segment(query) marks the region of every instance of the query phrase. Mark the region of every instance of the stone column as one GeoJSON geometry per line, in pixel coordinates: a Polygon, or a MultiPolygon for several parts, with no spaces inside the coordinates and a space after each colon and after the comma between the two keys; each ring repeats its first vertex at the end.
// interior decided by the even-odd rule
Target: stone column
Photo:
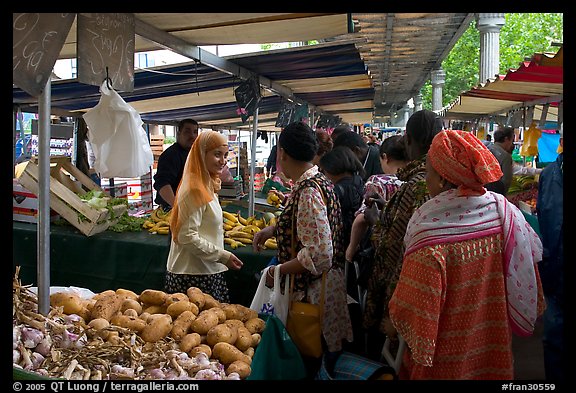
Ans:
{"type": "Polygon", "coordinates": [[[419,94],[415,96],[413,100],[414,100],[414,112],[416,112],[423,109],[423,98],[421,94],[419,94]]]}
{"type": "Polygon", "coordinates": [[[435,111],[441,110],[443,106],[442,103],[442,90],[445,80],[446,74],[441,68],[431,71],[432,96],[432,110],[435,111]]]}
{"type": "Polygon", "coordinates": [[[505,13],[479,13],[477,16],[477,27],[480,33],[480,46],[479,79],[479,83],[486,83],[489,78],[494,78],[499,72],[499,37],[500,31],[505,22],[505,13]]]}
{"type": "Polygon", "coordinates": [[[410,108],[408,104],[406,104],[402,107],[401,112],[403,116],[402,125],[404,128],[411,114],[410,112],[410,108]]]}

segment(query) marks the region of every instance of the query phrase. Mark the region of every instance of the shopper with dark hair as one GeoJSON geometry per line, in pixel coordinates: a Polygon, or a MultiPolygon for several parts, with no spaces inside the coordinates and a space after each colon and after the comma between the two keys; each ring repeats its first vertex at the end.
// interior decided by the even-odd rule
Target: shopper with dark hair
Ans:
{"type": "Polygon", "coordinates": [[[488,147],[489,149],[499,162],[503,176],[498,180],[485,185],[488,190],[496,192],[503,195],[506,195],[511,184],[513,173],[513,165],[512,154],[514,147],[514,140],[515,136],[513,127],[505,127],[497,130],[494,134],[494,142],[488,147]]]}
{"type": "Polygon", "coordinates": [[[385,326],[388,321],[388,303],[396,286],[402,267],[402,261],[404,253],[404,237],[407,225],[415,210],[430,198],[426,185],[426,155],[435,135],[442,130],[442,122],[433,111],[421,110],[414,113],[407,122],[406,127],[405,139],[407,155],[410,162],[397,172],[397,177],[405,183],[396,191],[383,209],[379,223],[381,227],[376,249],[373,269],[368,281],[365,311],[364,316],[364,325],[368,332],[372,343],[367,348],[376,351],[370,355],[379,357],[384,340],[385,326]]]}
{"type": "MultiPolygon", "coordinates": [[[[326,273],[322,326],[323,347],[328,359],[334,360],[342,349],[343,340],[352,341],[353,335],[351,322],[347,304],[347,298],[344,277],[344,250],[342,242],[342,219],[340,205],[331,182],[312,162],[318,148],[318,143],[315,133],[305,122],[294,122],[285,127],[280,134],[278,142],[278,159],[284,172],[294,183],[290,196],[275,226],[269,226],[256,233],[253,240],[254,251],[260,251],[268,238],[275,234],[278,242],[278,264],[268,270],[267,285],[273,286],[274,269],[280,269],[280,274],[294,274],[295,281],[292,299],[315,304],[319,304],[322,287],[322,274],[326,273]]],[[[310,379],[315,376],[320,366],[320,359],[304,357],[310,379]]]]}
{"type": "Polygon", "coordinates": [[[364,169],[363,181],[366,181],[370,176],[383,173],[379,157],[378,147],[374,146],[369,146],[360,134],[358,134],[352,131],[345,131],[338,136],[334,142],[334,147],[339,146],[345,146],[351,149],[356,155],[362,164],[364,169]]]}
{"type": "Polygon", "coordinates": [[[344,146],[337,146],[322,156],[319,163],[320,169],[332,182],[341,207],[343,222],[344,246],[346,249],[350,240],[350,235],[356,211],[359,209],[362,202],[364,189],[364,182],[361,176],[363,169],[362,165],[354,153],[348,148],[344,146]]]}
{"type": "Polygon", "coordinates": [[[155,202],[166,211],[169,211],[173,205],[177,188],[181,180],[186,160],[190,151],[191,147],[198,136],[199,128],[198,122],[193,119],[184,119],[179,122],[176,134],[176,142],[166,149],[160,156],[158,160],[157,170],[154,176],[154,187],[156,194],[155,202]]]}

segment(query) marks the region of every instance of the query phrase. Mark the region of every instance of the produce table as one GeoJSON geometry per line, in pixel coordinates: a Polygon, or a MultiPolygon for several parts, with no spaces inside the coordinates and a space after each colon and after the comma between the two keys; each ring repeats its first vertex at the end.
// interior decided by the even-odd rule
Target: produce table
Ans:
{"type": "MultiPolygon", "coordinates": [[[[145,289],[163,289],[164,279],[170,238],[166,235],[153,235],[146,231],[117,233],[109,230],[87,237],[72,226],[58,226],[52,224],[50,240],[50,285],[55,286],[74,286],[86,288],[96,293],[109,289],[125,288],[139,293],[145,289]]],[[[243,247],[232,250],[227,247],[228,251],[233,251],[245,264],[240,271],[227,271],[226,276],[230,290],[231,302],[249,306],[258,284],[255,276],[270,260],[276,254],[276,250],[266,250],[256,254],[251,247],[243,247]]],[[[37,246],[36,225],[13,221],[13,275],[16,265],[20,266],[19,277],[23,285],[37,285],[37,246]]]]}

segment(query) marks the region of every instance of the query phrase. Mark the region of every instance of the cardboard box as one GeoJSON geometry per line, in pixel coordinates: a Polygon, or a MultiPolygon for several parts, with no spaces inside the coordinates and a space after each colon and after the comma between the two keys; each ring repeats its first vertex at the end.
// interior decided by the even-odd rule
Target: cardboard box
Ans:
{"type": "MultiPolygon", "coordinates": [[[[79,198],[79,194],[84,192],[82,186],[90,190],[102,190],[99,186],[88,176],[71,164],[69,156],[51,156],[50,161],[50,207],[87,237],[105,230],[111,225],[117,223],[120,216],[127,211],[127,205],[114,205],[111,209],[105,208],[100,209],[92,207],[79,198]]],[[[34,194],[39,194],[39,171],[37,158],[33,157],[30,161],[19,164],[16,169],[17,181],[34,194]]]]}
{"type": "MultiPolygon", "coordinates": [[[[13,221],[33,223],[37,223],[38,219],[38,201],[37,196],[20,184],[17,179],[13,179],[13,221]]],[[[52,208],[50,211],[50,221],[56,221],[60,216],[52,208]]]]}

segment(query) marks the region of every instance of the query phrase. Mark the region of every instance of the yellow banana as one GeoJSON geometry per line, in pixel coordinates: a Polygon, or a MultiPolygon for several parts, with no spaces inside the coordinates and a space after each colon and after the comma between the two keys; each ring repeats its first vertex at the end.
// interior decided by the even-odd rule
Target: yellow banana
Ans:
{"type": "Polygon", "coordinates": [[[277,246],[276,240],[274,238],[270,238],[265,241],[264,246],[268,249],[275,249],[279,248],[277,246]]]}
{"type": "Polygon", "coordinates": [[[274,226],[276,225],[277,219],[276,217],[272,217],[268,223],[269,227],[270,225],[274,226]]]}
{"type": "Polygon", "coordinates": [[[238,218],[237,216],[239,222],[243,225],[248,225],[247,220],[243,217],[242,216],[239,212],[238,214],[238,218]]]}
{"type": "Polygon", "coordinates": [[[146,229],[152,228],[155,224],[154,222],[148,219],[147,220],[146,219],[142,225],[143,228],[146,229]]]}
{"type": "Polygon", "coordinates": [[[224,230],[227,231],[231,230],[234,228],[230,225],[225,223],[223,225],[224,230]]]}
{"type": "Polygon", "coordinates": [[[234,223],[238,222],[238,218],[234,214],[224,211],[222,213],[224,217],[225,218],[233,222],[234,223]]]}
{"type": "Polygon", "coordinates": [[[231,232],[227,232],[228,236],[234,238],[241,238],[252,239],[253,237],[253,235],[245,232],[239,231],[234,231],[236,232],[229,231],[231,232]]]}
{"type": "Polygon", "coordinates": [[[243,229],[242,227],[242,231],[253,235],[262,229],[255,225],[246,225],[243,229]]]}
{"type": "Polygon", "coordinates": [[[169,227],[161,227],[155,232],[159,234],[165,235],[169,234],[169,227]]]}

